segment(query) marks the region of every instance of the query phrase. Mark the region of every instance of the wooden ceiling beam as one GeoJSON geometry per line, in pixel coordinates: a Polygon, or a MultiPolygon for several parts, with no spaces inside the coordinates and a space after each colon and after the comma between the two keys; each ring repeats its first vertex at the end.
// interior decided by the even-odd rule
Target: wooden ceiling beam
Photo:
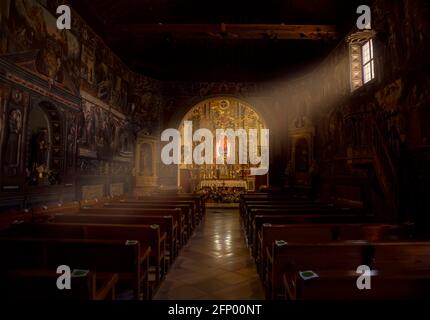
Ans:
{"type": "Polygon", "coordinates": [[[183,38],[219,38],[242,39],[265,39],[269,38],[278,39],[301,39],[306,40],[335,39],[337,35],[335,26],[329,25],[297,25],[275,24],[116,24],[112,26],[116,31],[129,33],[136,37],[144,37],[149,35],[162,34],[171,34],[176,37],[183,38]]]}

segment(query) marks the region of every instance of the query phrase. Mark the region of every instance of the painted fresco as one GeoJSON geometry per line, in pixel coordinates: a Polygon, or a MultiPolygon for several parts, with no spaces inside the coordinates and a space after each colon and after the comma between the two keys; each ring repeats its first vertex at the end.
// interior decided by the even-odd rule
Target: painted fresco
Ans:
{"type": "Polygon", "coordinates": [[[84,146],[90,150],[95,151],[98,149],[102,149],[108,146],[110,142],[111,136],[109,130],[109,113],[102,108],[89,102],[85,102],[83,105],[83,112],[81,116],[81,122],[79,140],[82,146],[84,146]]]}
{"type": "Polygon", "coordinates": [[[97,36],[86,26],[82,24],[81,33],[82,50],[81,61],[81,89],[108,104],[118,111],[127,114],[128,98],[129,90],[128,81],[131,73],[123,64],[97,36]]]}
{"type": "Polygon", "coordinates": [[[129,123],[126,119],[119,118],[107,110],[87,101],[83,105],[83,111],[80,116],[78,128],[78,138],[80,147],[85,149],[104,158],[118,155],[116,156],[132,153],[133,151],[133,136],[130,129],[129,123]]]}
{"type": "Polygon", "coordinates": [[[0,28],[2,35],[0,46],[0,53],[18,53],[32,51],[36,51],[35,71],[49,79],[54,83],[62,86],[77,94],[81,89],[110,105],[118,111],[126,114],[128,110],[129,80],[131,73],[127,68],[111,51],[102,41],[85,23],[80,17],[72,12],[72,31],[59,31],[56,26],[56,1],[16,0],[1,0],[0,28]]]}
{"type": "Polygon", "coordinates": [[[38,2],[31,0],[18,0],[14,1],[7,1],[9,5],[4,4],[4,8],[10,10],[2,14],[2,28],[6,35],[5,43],[2,47],[3,53],[16,53],[37,50],[36,66],[35,67],[38,72],[51,80],[61,84],[74,92],[78,92],[79,76],[80,44],[77,37],[71,32],[67,31],[59,31],[56,26],[56,18],[42,5],[38,2]]]}
{"type": "Polygon", "coordinates": [[[149,135],[154,133],[159,129],[160,121],[164,103],[160,93],[161,83],[144,76],[136,76],[133,80],[134,85],[132,89],[132,95],[130,95],[128,109],[134,125],[149,135]]]}

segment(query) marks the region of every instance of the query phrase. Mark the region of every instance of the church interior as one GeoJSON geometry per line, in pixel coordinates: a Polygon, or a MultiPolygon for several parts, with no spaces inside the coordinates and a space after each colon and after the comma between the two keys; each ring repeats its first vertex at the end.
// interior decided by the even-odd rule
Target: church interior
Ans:
{"type": "Polygon", "coordinates": [[[349,0],[198,1],[148,0],[0,0],[0,295],[2,300],[368,300],[430,299],[430,2],[426,0],[349,0]]]}

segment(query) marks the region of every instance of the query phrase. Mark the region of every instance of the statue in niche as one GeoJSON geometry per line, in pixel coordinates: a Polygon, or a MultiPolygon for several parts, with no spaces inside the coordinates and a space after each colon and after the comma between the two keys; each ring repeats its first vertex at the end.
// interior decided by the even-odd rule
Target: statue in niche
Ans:
{"type": "Polygon", "coordinates": [[[94,111],[92,107],[86,107],[84,113],[84,126],[83,135],[84,135],[83,139],[84,141],[90,148],[94,146],[95,142],[95,116],[94,111]]]}
{"type": "Polygon", "coordinates": [[[76,130],[76,125],[72,123],[69,128],[67,136],[67,150],[69,161],[69,163],[70,167],[73,163],[73,159],[75,155],[75,144],[76,134],[77,128],[76,130]]]}
{"type": "Polygon", "coordinates": [[[48,137],[48,131],[46,128],[42,128],[37,135],[36,142],[37,151],[36,156],[36,160],[38,164],[42,165],[47,166],[48,158],[48,150],[49,146],[48,137]]]}
{"type": "MultiPolygon", "coordinates": [[[[6,102],[3,101],[5,100],[1,95],[1,87],[0,89],[0,142],[1,142],[3,134],[3,122],[4,118],[3,113],[3,106],[6,105],[6,102]]],[[[0,153],[1,155],[1,150],[0,153]]]]}
{"type": "Polygon", "coordinates": [[[143,176],[152,176],[153,174],[152,161],[152,149],[150,144],[146,143],[145,143],[141,145],[140,158],[140,175],[143,176]]]}
{"type": "Polygon", "coordinates": [[[319,167],[316,161],[312,161],[312,162],[309,169],[309,183],[311,187],[311,191],[310,195],[312,199],[317,199],[320,181],[320,178],[319,167]]]}
{"type": "Polygon", "coordinates": [[[9,165],[14,165],[14,166],[18,165],[19,139],[22,129],[22,115],[20,110],[15,109],[10,112],[9,117],[9,123],[7,136],[6,147],[5,163],[9,165]]]}
{"type": "Polygon", "coordinates": [[[306,139],[300,139],[296,142],[295,151],[295,171],[298,172],[304,173],[308,173],[309,167],[309,154],[308,143],[306,139]]]}
{"type": "Polygon", "coordinates": [[[294,181],[295,177],[294,176],[294,172],[293,167],[291,162],[290,160],[287,164],[285,171],[285,181],[284,186],[294,187],[294,181]]]}
{"type": "Polygon", "coordinates": [[[31,174],[37,176],[38,179],[43,179],[48,171],[48,159],[49,143],[48,130],[45,128],[40,128],[35,132],[33,133],[30,142],[30,164],[29,166],[31,174]]]}
{"type": "Polygon", "coordinates": [[[305,128],[309,127],[310,123],[310,122],[307,116],[303,114],[304,115],[299,115],[294,121],[294,127],[297,129],[305,128]]]}
{"type": "Polygon", "coordinates": [[[119,151],[122,152],[130,152],[131,150],[131,146],[130,148],[131,143],[129,133],[124,130],[123,131],[120,136],[120,147],[119,151]]]}

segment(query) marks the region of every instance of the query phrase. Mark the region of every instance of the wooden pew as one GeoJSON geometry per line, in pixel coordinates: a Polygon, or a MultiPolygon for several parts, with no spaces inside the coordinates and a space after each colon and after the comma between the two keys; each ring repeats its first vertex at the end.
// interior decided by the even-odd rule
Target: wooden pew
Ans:
{"type": "Polygon", "coordinates": [[[10,270],[0,275],[0,299],[8,301],[25,300],[110,300],[116,299],[116,285],[118,281],[118,274],[114,273],[105,273],[85,272],[78,276],[74,276],[72,271],[71,282],[71,288],[66,290],[59,290],[56,284],[59,274],[52,270],[38,269],[30,269],[28,270],[10,270]]]}
{"type": "Polygon", "coordinates": [[[311,215],[324,215],[322,214],[331,215],[363,215],[354,209],[345,208],[327,207],[310,207],[306,206],[300,207],[271,207],[269,206],[265,208],[251,208],[245,217],[244,224],[247,234],[250,234],[251,228],[255,215],[298,215],[302,214],[311,215]]]}
{"type": "Polygon", "coordinates": [[[319,272],[332,270],[346,272],[344,271],[356,270],[359,265],[367,265],[373,270],[387,274],[426,274],[430,273],[430,260],[428,252],[430,252],[430,242],[417,242],[413,241],[391,242],[339,241],[328,243],[284,243],[278,242],[273,244],[271,252],[268,253],[268,285],[267,287],[270,297],[274,299],[278,298],[281,291],[279,285],[282,281],[281,279],[284,274],[288,285],[292,288],[294,285],[293,281],[295,272],[310,270],[319,272]],[[379,263],[375,262],[379,259],[379,263]]]}
{"type": "Polygon", "coordinates": [[[289,242],[307,243],[322,242],[329,242],[333,240],[333,235],[332,226],[327,224],[315,226],[316,225],[278,225],[264,224],[261,231],[259,239],[256,246],[257,248],[255,255],[255,259],[257,264],[257,268],[264,280],[267,260],[266,248],[271,248],[273,243],[277,240],[283,240],[289,242]]]}
{"type": "Polygon", "coordinates": [[[291,280],[288,280],[288,275],[284,275],[283,280],[285,291],[285,298],[289,300],[354,300],[421,299],[430,299],[430,272],[390,272],[372,271],[370,275],[371,290],[359,290],[356,284],[357,280],[360,275],[354,270],[349,271],[331,270],[314,270],[318,277],[316,278],[305,280],[300,276],[299,272],[295,272],[291,280]]]}
{"type": "Polygon", "coordinates": [[[340,241],[338,242],[312,243],[274,243],[270,251],[266,248],[267,252],[266,277],[265,282],[266,294],[269,299],[278,299],[282,292],[283,275],[286,273],[289,281],[289,275],[293,272],[311,270],[354,270],[359,266],[366,263],[363,253],[365,241],[349,242],[340,241]]]}
{"type": "Polygon", "coordinates": [[[149,216],[173,216],[174,220],[178,225],[178,231],[180,243],[180,247],[184,244],[188,238],[188,231],[186,221],[181,209],[180,208],[168,209],[152,209],[130,208],[123,208],[85,208],[80,210],[77,214],[114,215],[126,215],[149,216]]]}
{"type": "Polygon", "coordinates": [[[0,273],[6,273],[11,270],[28,269],[46,269],[50,270],[55,269],[61,265],[66,265],[73,269],[92,270],[98,272],[118,273],[118,285],[127,288],[132,288],[136,299],[140,298],[142,291],[144,296],[148,293],[148,275],[150,247],[142,247],[138,241],[128,242],[121,240],[60,239],[5,237],[0,237],[0,250],[2,257],[2,263],[0,266],[0,273]]]}
{"type": "Polygon", "coordinates": [[[273,209],[294,208],[302,208],[307,207],[311,208],[326,207],[332,208],[334,206],[317,202],[307,201],[287,201],[284,200],[280,201],[252,201],[246,202],[241,206],[240,216],[243,223],[246,223],[247,217],[251,209],[273,209]]]}
{"type": "Polygon", "coordinates": [[[262,202],[266,201],[277,202],[286,202],[284,201],[293,202],[313,202],[318,203],[318,201],[312,200],[308,197],[288,195],[286,194],[279,194],[259,193],[254,193],[250,194],[240,194],[239,207],[242,215],[242,213],[246,205],[246,203],[254,201],[258,201],[262,202]]]}
{"type": "Polygon", "coordinates": [[[32,209],[34,214],[38,216],[44,215],[48,215],[54,213],[60,213],[71,212],[79,210],[80,206],[80,203],[76,201],[68,203],[59,203],[55,205],[49,206],[45,206],[34,208],[32,209]]]}
{"type": "Polygon", "coordinates": [[[335,207],[331,204],[326,204],[319,202],[315,201],[301,200],[295,200],[279,199],[275,200],[271,199],[267,200],[266,199],[262,200],[256,200],[248,200],[243,202],[241,209],[242,210],[241,215],[244,216],[249,209],[255,207],[261,207],[265,208],[266,206],[283,207],[281,206],[294,207],[301,207],[305,206],[312,207],[324,207],[322,206],[331,207],[335,207]]]}
{"type": "MultiPolygon", "coordinates": [[[[195,194],[187,194],[183,193],[179,194],[175,194],[165,193],[167,194],[159,193],[155,193],[150,196],[146,196],[135,198],[134,200],[138,199],[143,200],[151,200],[160,201],[171,200],[176,201],[174,200],[183,201],[189,201],[191,200],[195,202],[198,214],[201,219],[205,214],[205,202],[204,197],[203,195],[195,194]]],[[[124,199],[125,201],[129,200],[130,201],[134,199],[132,198],[128,199],[124,199]]]]}
{"type": "MultiPolygon", "coordinates": [[[[279,224],[303,224],[307,223],[314,224],[319,224],[332,223],[343,224],[374,223],[375,218],[368,216],[354,215],[328,214],[330,215],[323,214],[325,215],[256,215],[252,224],[249,245],[253,250],[253,254],[255,254],[257,249],[259,236],[258,234],[261,230],[262,226],[266,223],[274,225],[279,224]]],[[[357,237],[349,238],[344,233],[339,237],[344,240],[353,240],[357,237]]]]}
{"type": "MultiPolygon", "coordinates": [[[[312,218],[312,222],[320,219],[320,221],[337,222],[332,220],[326,221],[330,218],[324,218],[322,217],[339,216],[351,216],[351,218],[341,218],[341,221],[346,221],[357,222],[363,222],[370,221],[374,218],[367,216],[363,216],[359,214],[358,215],[346,209],[333,208],[327,209],[313,209],[307,208],[299,209],[296,208],[292,209],[284,209],[280,210],[272,209],[251,209],[248,219],[247,226],[245,230],[248,242],[251,246],[253,243],[253,238],[255,235],[254,224],[254,220],[256,216],[297,216],[301,215],[308,216],[315,216],[312,218]]],[[[304,223],[310,220],[302,222],[304,223]]]]}
{"type": "Polygon", "coordinates": [[[152,209],[169,209],[180,208],[185,216],[187,217],[187,227],[189,230],[189,236],[197,225],[198,218],[196,209],[194,201],[171,201],[139,200],[124,200],[119,202],[107,202],[103,204],[103,207],[108,208],[129,208],[152,209]]]}
{"type": "Polygon", "coordinates": [[[400,225],[380,224],[326,224],[310,224],[280,225],[264,224],[259,235],[259,240],[257,243],[256,261],[260,271],[264,272],[267,261],[266,248],[271,248],[273,243],[277,240],[283,240],[288,242],[307,243],[316,243],[338,241],[344,240],[364,240],[368,241],[405,240],[404,235],[406,235],[405,227],[400,225]],[[350,231],[350,236],[346,239],[341,238],[350,231]]]}
{"type": "Polygon", "coordinates": [[[178,232],[177,223],[172,216],[160,216],[138,215],[110,214],[81,214],[57,214],[51,217],[50,222],[57,223],[79,223],[100,224],[147,225],[152,225],[157,224],[160,228],[160,234],[166,233],[166,247],[171,263],[177,255],[179,250],[178,243],[178,232]]]}
{"type": "Polygon", "coordinates": [[[385,242],[373,243],[374,247],[372,249],[373,254],[371,266],[372,269],[386,272],[395,270],[398,271],[412,270],[417,271],[430,271],[430,242],[418,242],[405,241],[401,242],[385,242]]]}
{"type": "Polygon", "coordinates": [[[299,200],[297,201],[304,200],[308,200],[306,201],[312,200],[306,195],[300,194],[296,192],[292,192],[288,191],[289,192],[275,192],[277,193],[265,192],[245,193],[240,195],[240,202],[244,202],[252,200],[263,200],[267,199],[272,200],[288,200],[292,201],[299,200]]]}
{"type": "MultiPolygon", "coordinates": [[[[127,212],[127,214],[131,212],[136,213],[136,211],[141,210],[145,214],[152,212],[155,214],[160,214],[163,212],[166,214],[173,214],[176,218],[179,228],[179,232],[178,237],[181,246],[186,243],[187,239],[191,236],[192,228],[192,212],[188,205],[179,204],[177,205],[168,205],[148,203],[143,204],[135,202],[126,202],[107,202],[103,204],[103,208],[121,210],[121,212],[127,212]],[[181,212],[174,213],[170,210],[176,210],[181,212]]],[[[99,208],[85,208],[81,210],[94,210],[99,208]]]]}
{"type": "Polygon", "coordinates": [[[39,223],[37,224],[20,224],[15,226],[7,232],[7,236],[22,237],[27,237],[36,238],[34,237],[61,239],[63,238],[72,239],[116,240],[135,240],[139,242],[143,248],[150,247],[150,265],[155,268],[156,285],[160,284],[162,277],[166,274],[165,257],[165,234],[160,234],[160,229],[158,225],[123,225],[117,224],[113,225],[99,224],[75,223],[39,223]]]}
{"type": "MultiPolygon", "coordinates": [[[[204,196],[201,194],[189,193],[179,193],[175,194],[169,193],[154,193],[150,195],[135,197],[134,199],[140,199],[144,200],[146,199],[165,200],[192,200],[201,208],[199,209],[201,212],[203,216],[204,214],[205,205],[204,196]]],[[[133,199],[134,198],[127,198],[129,199],[133,199]]]]}

